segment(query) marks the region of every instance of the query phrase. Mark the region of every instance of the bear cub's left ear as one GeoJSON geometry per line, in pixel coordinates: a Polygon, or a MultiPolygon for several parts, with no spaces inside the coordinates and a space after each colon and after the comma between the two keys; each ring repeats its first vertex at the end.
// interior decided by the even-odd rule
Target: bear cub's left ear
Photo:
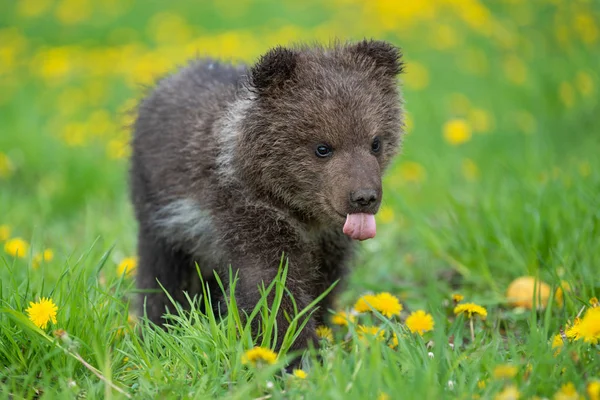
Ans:
{"type": "Polygon", "coordinates": [[[393,78],[404,71],[404,64],[402,60],[401,49],[387,42],[378,40],[365,40],[349,45],[347,50],[360,57],[367,57],[373,60],[377,69],[383,70],[386,75],[393,78]]]}
{"type": "Polygon", "coordinates": [[[259,60],[250,70],[250,85],[260,94],[267,95],[284,86],[285,83],[293,79],[297,65],[298,55],[296,51],[283,47],[279,46],[272,49],[262,56],[259,60]]]}

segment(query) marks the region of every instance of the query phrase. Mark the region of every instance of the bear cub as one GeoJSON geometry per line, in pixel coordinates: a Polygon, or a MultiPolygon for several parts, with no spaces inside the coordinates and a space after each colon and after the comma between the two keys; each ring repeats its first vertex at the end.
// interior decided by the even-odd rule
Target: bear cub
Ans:
{"type": "MultiPolygon", "coordinates": [[[[267,52],[252,67],[236,66],[210,59],[198,59],[159,81],[151,93],[140,103],[134,129],[130,176],[132,199],[139,226],[137,287],[141,289],[140,308],[153,321],[160,324],[170,302],[158,282],[177,300],[186,305],[184,290],[192,296],[202,292],[196,262],[216,304],[222,294],[214,281],[215,270],[227,287],[230,265],[239,278],[235,295],[240,309],[249,313],[260,299],[259,284],[268,285],[276,275],[283,253],[288,261],[287,287],[301,310],[344,275],[351,258],[355,241],[371,238],[376,234],[375,216],[382,200],[382,174],[399,149],[403,128],[402,101],[396,78],[403,69],[400,50],[386,41],[366,40],[354,43],[336,43],[326,46],[277,47],[267,52]]],[[[315,327],[324,321],[332,300],[331,294],[321,303],[292,348],[302,348],[316,339],[315,327]]],[[[278,338],[282,338],[289,324],[283,313],[293,315],[292,301],[285,296],[277,319],[278,338]]]]}

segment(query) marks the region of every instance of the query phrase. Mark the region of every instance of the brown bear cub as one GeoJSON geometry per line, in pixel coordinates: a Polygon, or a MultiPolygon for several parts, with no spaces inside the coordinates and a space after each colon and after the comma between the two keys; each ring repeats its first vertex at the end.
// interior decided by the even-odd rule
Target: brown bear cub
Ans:
{"type": "MultiPolygon", "coordinates": [[[[366,40],[356,43],[337,43],[327,47],[314,46],[278,47],[269,51],[251,68],[238,67],[208,59],[195,60],[174,74],[160,80],[153,91],[141,102],[134,130],[131,176],[132,198],[139,227],[139,262],[137,285],[142,292],[140,304],[151,321],[159,323],[170,302],[160,288],[158,282],[176,299],[185,304],[184,290],[192,296],[202,290],[195,266],[197,262],[215,303],[221,291],[214,281],[214,271],[227,284],[229,265],[239,274],[235,295],[240,309],[249,313],[259,301],[259,284],[268,285],[276,275],[283,253],[288,261],[287,287],[301,310],[344,274],[352,256],[354,241],[372,238],[376,232],[375,216],[382,199],[382,173],[399,149],[403,123],[397,76],[403,69],[400,50],[387,42],[366,40]]],[[[324,320],[332,298],[328,296],[303,330],[293,348],[302,348],[316,338],[315,327],[324,320]]],[[[284,297],[278,319],[279,339],[289,326],[284,314],[293,315],[292,300],[284,297]]]]}

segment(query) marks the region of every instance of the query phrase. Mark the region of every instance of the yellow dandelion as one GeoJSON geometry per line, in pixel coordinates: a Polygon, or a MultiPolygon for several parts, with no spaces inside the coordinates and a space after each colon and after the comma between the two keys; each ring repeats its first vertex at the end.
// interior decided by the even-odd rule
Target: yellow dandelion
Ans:
{"type": "Polygon", "coordinates": [[[434,324],[433,316],[429,314],[422,310],[417,310],[410,315],[406,320],[406,325],[412,333],[418,332],[421,336],[425,332],[433,330],[434,324]]]}
{"type": "Polygon", "coordinates": [[[43,297],[37,302],[31,302],[29,307],[26,311],[30,319],[36,326],[40,328],[45,329],[50,320],[53,324],[57,324],[56,316],[58,308],[54,303],[52,299],[43,297]]]}
{"type": "Polygon", "coordinates": [[[307,378],[307,374],[304,370],[300,369],[294,369],[293,372],[293,376],[300,379],[305,379],[307,378]]]}
{"type": "Polygon", "coordinates": [[[383,205],[385,206],[382,206],[377,214],[378,221],[383,224],[388,224],[394,221],[395,216],[394,215],[394,211],[391,207],[387,206],[383,205]]]}
{"type": "Polygon", "coordinates": [[[443,129],[443,135],[445,139],[449,144],[454,145],[459,145],[469,141],[472,135],[470,126],[465,120],[461,119],[452,119],[444,124],[443,129]]]}
{"type": "Polygon", "coordinates": [[[503,365],[499,365],[494,368],[493,375],[495,379],[508,379],[512,378],[517,375],[518,369],[516,366],[512,365],[505,364],[503,365]]]}
{"type": "Polygon", "coordinates": [[[29,245],[26,241],[21,238],[17,237],[6,241],[4,248],[5,252],[11,256],[16,257],[22,258],[26,257],[29,249],[29,245]]]}
{"type": "Polygon", "coordinates": [[[462,313],[466,314],[470,319],[475,315],[479,315],[482,320],[485,320],[487,316],[487,310],[483,307],[479,305],[472,303],[466,303],[457,305],[454,309],[454,314],[457,315],[462,313]]]}
{"type": "Polygon", "coordinates": [[[507,386],[499,393],[493,398],[496,400],[518,400],[520,397],[520,393],[517,388],[513,385],[508,385],[510,386],[507,386]]]}
{"type": "Polygon", "coordinates": [[[0,179],[4,178],[8,178],[12,173],[14,170],[14,166],[12,162],[8,156],[1,152],[0,153],[0,179]]]}
{"type": "Polygon", "coordinates": [[[487,385],[487,384],[486,380],[479,380],[477,383],[478,388],[481,390],[485,389],[487,385]]]}
{"type": "Polygon", "coordinates": [[[362,313],[370,311],[373,309],[376,309],[376,305],[377,299],[376,295],[372,294],[368,294],[360,297],[357,301],[354,306],[354,310],[357,312],[362,313]]]}
{"type": "Polygon", "coordinates": [[[397,348],[399,344],[399,340],[397,334],[394,332],[393,332],[388,345],[391,349],[393,349],[397,348]]]}
{"type": "Polygon", "coordinates": [[[349,323],[354,323],[356,319],[356,317],[355,316],[350,314],[343,311],[339,311],[332,316],[332,320],[331,320],[333,324],[341,326],[348,326],[349,323]]]}
{"type": "Polygon", "coordinates": [[[384,339],[385,332],[384,332],[383,328],[376,326],[371,326],[359,325],[357,330],[358,338],[362,340],[366,340],[368,338],[376,338],[380,341],[384,339]]]}
{"type": "Polygon", "coordinates": [[[257,346],[245,352],[242,358],[242,364],[250,364],[254,366],[265,364],[275,364],[277,357],[277,353],[269,349],[257,346]]]}
{"type": "Polygon", "coordinates": [[[424,167],[420,164],[416,162],[410,161],[406,161],[401,163],[399,167],[399,172],[403,182],[419,183],[423,182],[426,178],[426,172],[424,167]]]}
{"type": "Polygon", "coordinates": [[[427,68],[422,64],[417,62],[412,62],[406,70],[406,74],[404,78],[404,83],[406,87],[412,90],[421,90],[427,87],[429,83],[429,72],[427,68]]]}
{"type": "Polygon", "coordinates": [[[0,226],[0,242],[6,241],[10,236],[11,230],[10,226],[5,224],[1,225],[0,226]]]}
{"type": "Polygon", "coordinates": [[[597,297],[593,297],[589,300],[589,304],[590,304],[592,308],[595,308],[600,306],[600,303],[597,297]]]}
{"type": "Polygon", "coordinates": [[[376,309],[382,314],[388,318],[390,318],[394,315],[399,315],[403,308],[396,296],[394,296],[387,292],[383,292],[376,295],[376,309]]]}
{"type": "Polygon", "coordinates": [[[316,329],[316,334],[320,339],[324,339],[328,341],[329,342],[333,342],[333,334],[332,329],[326,326],[318,326],[316,329]]]}
{"type": "Polygon", "coordinates": [[[595,307],[587,310],[584,316],[581,321],[578,325],[578,339],[583,339],[587,343],[596,344],[600,342],[600,307],[595,307]]]}
{"type": "Polygon", "coordinates": [[[117,268],[117,275],[121,277],[124,273],[127,277],[131,276],[136,273],[135,272],[137,267],[137,258],[133,257],[127,257],[122,260],[119,264],[117,268]]]}
{"type": "Polygon", "coordinates": [[[461,294],[453,294],[452,296],[452,300],[456,303],[460,303],[463,299],[464,301],[464,296],[461,294]]]}
{"type": "Polygon", "coordinates": [[[377,398],[377,400],[390,400],[390,396],[388,394],[384,392],[380,392],[377,398]]]}
{"type": "Polygon", "coordinates": [[[588,396],[590,400],[600,400],[600,381],[592,381],[587,385],[587,389],[586,389],[588,396]]]}
{"type": "Polygon", "coordinates": [[[494,124],[493,117],[489,112],[483,109],[473,108],[469,110],[467,117],[469,122],[472,127],[474,132],[479,133],[487,133],[492,129],[494,124]]]}
{"type": "Polygon", "coordinates": [[[54,257],[54,253],[52,249],[46,249],[41,253],[39,253],[34,256],[32,261],[32,265],[34,269],[37,269],[40,265],[43,262],[47,263],[52,261],[54,257]]]}
{"type": "Polygon", "coordinates": [[[564,342],[563,338],[561,334],[557,334],[553,337],[551,345],[552,349],[558,349],[559,352],[560,350],[560,348],[564,346],[564,342]]]}
{"type": "Polygon", "coordinates": [[[589,96],[593,94],[595,90],[594,87],[594,81],[592,77],[588,73],[584,71],[577,72],[576,79],[575,83],[580,93],[585,96],[589,96]]]}
{"type": "Polygon", "coordinates": [[[555,292],[555,300],[558,306],[562,307],[564,304],[564,293],[571,293],[572,289],[571,285],[567,282],[563,280],[557,288],[555,292]]]}
{"type": "Polygon", "coordinates": [[[565,334],[567,338],[572,340],[576,340],[580,338],[580,327],[581,319],[576,317],[574,320],[572,325],[568,324],[565,330],[565,334]]]}
{"type": "Polygon", "coordinates": [[[560,389],[556,392],[553,398],[553,399],[558,400],[579,400],[579,395],[573,383],[569,382],[563,385],[562,385],[560,389]]]}

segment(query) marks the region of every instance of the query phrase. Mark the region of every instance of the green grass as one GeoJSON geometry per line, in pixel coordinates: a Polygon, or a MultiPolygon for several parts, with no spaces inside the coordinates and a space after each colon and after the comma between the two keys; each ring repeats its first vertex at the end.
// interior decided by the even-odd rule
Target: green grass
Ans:
{"type": "MultiPolygon", "coordinates": [[[[216,2],[89,2],[89,14],[74,22],[60,12],[63,2],[53,2],[39,15],[26,17],[17,2],[0,5],[0,224],[11,227],[10,238],[21,237],[32,244],[26,257],[16,259],[0,248],[0,397],[7,398],[289,398],[374,399],[384,393],[393,398],[493,398],[513,384],[524,397],[551,397],[570,381],[581,396],[592,381],[600,379],[600,346],[574,340],[556,354],[550,342],[600,290],[600,125],[598,121],[600,85],[600,9],[595,2],[482,2],[489,14],[478,14],[478,1],[457,8],[433,1],[429,15],[426,1],[375,11],[377,2],[289,3],[264,1],[226,7],[216,2]],[[197,298],[191,312],[175,316],[169,330],[159,330],[140,318],[134,326],[128,320],[135,294],[133,278],[116,274],[119,261],[135,254],[136,227],[127,195],[127,161],[114,150],[128,140],[126,109],[145,92],[142,86],[197,52],[250,62],[271,46],[290,41],[325,41],[334,36],[345,38],[378,37],[402,46],[408,67],[403,86],[411,123],[402,154],[388,172],[377,238],[364,243],[337,308],[348,310],[362,293],[387,291],[399,297],[405,308],[400,318],[388,319],[377,313],[360,316],[360,324],[383,326],[385,341],[358,339],[356,324],[346,328],[334,326],[334,342],[305,353],[301,366],[309,375],[302,381],[283,370],[287,357],[284,350],[275,365],[256,368],[242,364],[242,355],[253,346],[273,344],[274,312],[260,303],[254,317],[264,319],[263,334],[253,338],[242,314],[234,312],[224,319],[199,313],[197,298]],[[511,280],[524,275],[538,276],[553,289],[548,308],[535,312],[510,307],[504,294],[511,280]],[[451,294],[457,292],[488,309],[486,321],[476,321],[473,342],[468,320],[454,315],[451,294]],[[40,330],[30,322],[25,309],[41,297],[51,297],[58,307],[57,323],[40,330]],[[436,328],[423,337],[409,332],[403,320],[417,308],[433,314],[436,328]],[[474,132],[468,141],[454,146],[443,139],[444,124],[453,119],[465,120],[474,132]],[[519,369],[513,379],[494,378],[494,368],[507,363],[519,369]],[[551,299],[563,280],[571,286],[562,308],[551,299]],[[46,247],[54,250],[54,259],[35,268],[33,258],[46,247]],[[400,338],[396,349],[387,346],[393,332],[400,338]]],[[[281,296],[284,290],[284,277],[270,287],[281,296]]],[[[290,344],[297,330],[291,329],[285,343],[290,344]]],[[[298,327],[311,310],[296,318],[298,327]]]]}

